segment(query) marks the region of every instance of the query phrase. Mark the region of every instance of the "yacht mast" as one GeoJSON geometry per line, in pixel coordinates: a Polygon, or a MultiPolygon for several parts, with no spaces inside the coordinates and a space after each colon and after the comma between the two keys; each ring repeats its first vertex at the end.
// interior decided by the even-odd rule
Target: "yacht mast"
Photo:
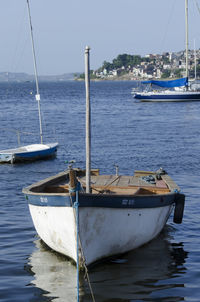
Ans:
{"type": "Polygon", "coordinates": [[[186,76],[188,79],[189,74],[188,71],[188,0],[185,0],[185,31],[186,37],[185,35],[186,43],[186,76]]]}
{"type": "Polygon", "coordinates": [[[39,88],[38,81],[38,77],[37,68],[36,59],[34,43],[33,35],[33,31],[31,19],[30,9],[29,0],[27,0],[28,14],[29,18],[30,32],[31,36],[32,48],[34,64],[35,79],[36,83],[36,93],[35,97],[37,102],[38,102],[38,112],[39,116],[40,132],[40,136],[41,144],[43,144],[43,140],[42,125],[41,115],[40,100],[39,88]]]}
{"type": "Polygon", "coordinates": [[[194,78],[196,82],[197,67],[196,69],[196,66],[197,61],[196,58],[196,50],[195,39],[194,41],[194,59],[195,69],[194,78]]]}

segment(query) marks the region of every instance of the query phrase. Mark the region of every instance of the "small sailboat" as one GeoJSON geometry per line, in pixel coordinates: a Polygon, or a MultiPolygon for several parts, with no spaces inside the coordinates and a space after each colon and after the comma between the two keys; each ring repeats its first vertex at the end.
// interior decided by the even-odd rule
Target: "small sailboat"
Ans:
{"type": "Polygon", "coordinates": [[[23,190],[29,206],[31,216],[36,230],[42,240],[52,249],[71,258],[78,266],[78,268],[90,265],[105,258],[124,253],[130,250],[137,248],[151,240],[159,234],[165,225],[173,209],[174,209],[174,223],[182,223],[185,196],[180,192],[180,188],[177,185],[162,168],[155,172],[143,171],[135,171],[135,175],[119,175],[117,168],[115,175],[100,175],[99,169],[91,169],[90,156],[91,158],[90,146],[91,142],[90,133],[89,57],[89,47],[86,47],[85,54],[86,68],[85,72],[86,84],[86,169],[76,169],[69,165],[69,169],[58,174],[33,184],[23,190]]]}
{"type": "Polygon", "coordinates": [[[141,92],[135,92],[134,89],[132,93],[135,99],[145,102],[171,102],[176,101],[174,102],[181,101],[200,101],[200,91],[195,90],[195,85],[190,85],[188,80],[189,76],[188,65],[188,0],[185,0],[185,11],[186,33],[186,77],[181,79],[165,81],[149,80],[151,81],[143,81],[140,83],[148,85],[146,90],[141,92]]]}
{"type": "Polygon", "coordinates": [[[36,59],[34,43],[32,26],[30,10],[29,0],[27,0],[28,13],[29,19],[31,38],[33,55],[34,65],[35,76],[36,86],[36,95],[35,97],[38,104],[39,123],[40,127],[40,144],[33,144],[22,146],[17,147],[19,148],[15,148],[4,150],[0,150],[0,163],[14,163],[18,162],[31,161],[35,160],[44,159],[57,156],[56,155],[58,146],[58,143],[52,143],[44,144],[43,141],[42,123],[40,103],[40,97],[38,79],[36,59]]]}

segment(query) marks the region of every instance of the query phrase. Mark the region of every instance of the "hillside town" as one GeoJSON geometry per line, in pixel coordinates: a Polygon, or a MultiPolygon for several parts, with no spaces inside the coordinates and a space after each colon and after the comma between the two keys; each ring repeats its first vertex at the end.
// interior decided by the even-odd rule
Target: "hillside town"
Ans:
{"type": "MultiPolygon", "coordinates": [[[[115,60],[111,63],[104,61],[103,65],[97,70],[92,72],[91,77],[98,79],[120,79],[118,78],[133,80],[149,79],[172,78],[184,77],[185,75],[186,62],[185,55],[185,51],[180,51],[178,52],[166,52],[162,54],[149,54],[143,57],[139,56],[134,56],[126,54],[119,55],[115,60]]],[[[200,50],[193,51],[189,49],[188,60],[188,64],[189,74],[190,78],[200,77],[200,50]]]]}

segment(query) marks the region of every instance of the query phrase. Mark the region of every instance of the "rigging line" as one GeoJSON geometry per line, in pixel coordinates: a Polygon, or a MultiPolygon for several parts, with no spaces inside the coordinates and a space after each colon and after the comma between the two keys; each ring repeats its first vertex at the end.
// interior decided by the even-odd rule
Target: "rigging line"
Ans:
{"type": "Polygon", "coordinates": [[[76,264],[77,268],[77,302],[79,302],[79,211],[78,194],[78,190],[76,190],[76,200],[74,204],[75,209],[76,213],[76,236],[77,246],[76,244],[77,252],[77,266],[76,264]]]}
{"type": "Polygon", "coordinates": [[[197,9],[200,15],[200,8],[198,3],[197,0],[195,0],[195,1],[197,8],[197,9]]]}
{"type": "Polygon", "coordinates": [[[43,140],[42,123],[41,113],[40,102],[40,96],[39,92],[38,77],[37,66],[36,59],[35,48],[33,36],[33,30],[31,17],[30,8],[29,0],[27,0],[27,5],[29,21],[30,29],[31,40],[32,48],[33,57],[34,67],[35,76],[36,88],[37,93],[35,97],[37,102],[38,102],[38,112],[39,116],[40,134],[41,144],[43,144],[43,140]]]}
{"type": "Polygon", "coordinates": [[[160,51],[162,47],[163,46],[165,41],[166,41],[166,37],[169,30],[168,31],[169,25],[171,22],[172,17],[175,5],[175,0],[174,0],[173,5],[172,5],[168,19],[167,24],[165,31],[163,35],[163,37],[160,44],[161,45],[160,47],[160,51]]]}
{"type": "Polygon", "coordinates": [[[47,108],[48,106],[45,107],[45,99],[44,97],[44,101],[41,105],[40,103],[41,109],[41,113],[42,125],[43,134],[45,134],[45,140],[47,140],[47,138],[51,138],[50,139],[54,138],[54,140],[58,141],[58,134],[56,130],[55,124],[54,122],[53,127],[51,127],[52,123],[48,125],[48,128],[47,125],[47,118],[45,117],[48,117],[48,112],[44,110],[42,110],[42,108],[47,108]]]}
{"type": "Polygon", "coordinates": [[[101,193],[102,195],[105,190],[107,188],[117,180],[121,177],[120,176],[119,174],[115,179],[105,186],[103,190],[101,191],[103,192],[99,192],[99,196],[101,193]]]}
{"type": "MultiPolygon", "coordinates": [[[[85,258],[83,251],[82,245],[79,233],[78,234],[79,244],[82,258],[82,262],[85,270],[85,276],[88,282],[89,287],[92,299],[93,302],[95,302],[95,299],[91,283],[88,270],[86,263],[85,258]]],[[[75,216],[75,211],[74,214],[75,216]]]]}
{"type": "Polygon", "coordinates": [[[53,139],[56,141],[58,141],[58,136],[56,131],[55,126],[53,127],[49,130],[48,131],[49,127],[48,128],[46,124],[45,125],[45,120],[44,123],[44,128],[43,126],[44,130],[43,133],[45,133],[45,138],[46,140],[54,138],[53,139]]]}
{"type": "MultiPolygon", "coordinates": [[[[16,58],[19,47],[19,44],[20,40],[24,43],[22,44],[26,44],[26,43],[22,41],[22,36],[21,34],[24,26],[24,22],[25,16],[26,8],[24,5],[24,9],[20,24],[19,25],[17,37],[14,50],[11,60],[10,65],[10,71],[11,71],[15,72],[17,68],[17,65],[20,64],[16,62],[17,60],[17,58],[16,58]]],[[[20,57],[20,61],[23,56],[21,53],[20,57]]],[[[25,47],[23,45],[23,54],[24,52],[25,47]]],[[[27,43],[27,38],[26,41],[27,43]]],[[[18,60],[19,62],[19,59],[18,60]]]]}
{"type": "Polygon", "coordinates": [[[25,51],[27,47],[28,41],[28,37],[26,37],[26,38],[23,42],[23,46],[20,48],[22,49],[18,59],[13,68],[13,72],[17,72],[16,71],[18,67],[21,63],[23,58],[24,58],[25,51]]]}
{"type": "MultiPolygon", "coordinates": [[[[121,177],[119,174],[115,179],[110,182],[103,187],[102,190],[97,189],[92,187],[92,189],[96,191],[97,192],[99,193],[96,195],[100,195],[103,194],[108,187],[121,177]]],[[[81,180],[82,185],[83,183],[85,187],[86,185],[86,183],[82,181],[81,180]]]]}
{"type": "MultiPolygon", "coordinates": [[[[95,299],[92,287],[91,282],[89,277],[89,273],[87,268],[84,262],[85,273],[88,283],[90,290],[90,291],[92,298],[93,302],[95,302],[95,299]]],[[[81,249],[82,251],[82,247],[81,245],[81,249]]]]}
{"type": "Polygon", "coordinates": [[[28,12],[29,18],[30,30],[32,45],[32,47],[34,66],[35,75],[36,87],[37,94],[39,94],[38,76],[37,67],[36,58],[35,49],[33,37],[33,30],[31,17],[30,10],[29,0],[27,0],[28,12]]]}
{"type": "Polygon", "coordinates": [[[12,132],[17,133],[15,132],[19,133],[17,132],[30,135],[35,135],[36,137],[37,133],[29,132],[27,132],[15,129],[7,128],[3,128],[1,127],[0,129],[3,130],[12,132]]]}

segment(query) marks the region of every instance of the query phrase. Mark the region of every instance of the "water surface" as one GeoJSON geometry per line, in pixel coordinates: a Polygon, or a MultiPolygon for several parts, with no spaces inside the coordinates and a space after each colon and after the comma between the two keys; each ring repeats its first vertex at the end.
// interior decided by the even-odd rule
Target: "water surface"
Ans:
{"type": "MultiPolygon", "coordinates": [[[[92,168],[100,168],[101,173],[115,173],[114,163],[119,165],[119,173],[132,175],[135,170],[156,170],[163,167],[178,184],[186,195],[186,204],[184,217],[182,225],[174,225],[171,217],[163,232],[154,240],[146,245],[125,255],[92,268],[89,272],[90,279],[96,301],[106,302],[157,301],[199,301],[200,285],[199,207],[200,177],[199,163],[200,145],[200,102],[186,103],[141,103],[134,100],[131,94],[132,82],[93,82],[91,86],[92,138],[92,168]]],[[[33,226],[26,201],[21,191],[23,187],[50,176],[67,168],[66,160],[76,160],[76,167],[84,167],[85,157],[85,101],[84,82],[63,82],[61,83],[41,83],[41,102],[44,131],[44,139],[45,143],[58,141],[60,145],[57,156],[54,160],[38,161],[33,163],[13,165],[0,165],[0,198],[1,202],[0,213],[0,302],[45,301],[67,302],[76,301],[76,268],[64,257],[50,251],[39,239],[33,226]]],[[[0,83],[1,110],[0,115],[0,150],[17,146],[17,136],[10,130],[15,129],[27,132],[21,136],[21,144],[39,143],[39,125],[36,102],[34,98],[34,83],[0,83]]],[[[87,281],[81,275],[81,301],[87,302],[92,301],[87,281]]]]}

